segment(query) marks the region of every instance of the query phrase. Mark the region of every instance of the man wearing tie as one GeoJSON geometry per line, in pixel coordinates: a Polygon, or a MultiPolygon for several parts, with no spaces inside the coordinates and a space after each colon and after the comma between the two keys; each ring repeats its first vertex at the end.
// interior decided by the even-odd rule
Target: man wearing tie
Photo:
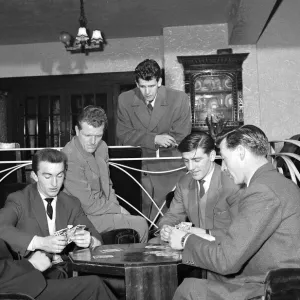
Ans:
{"type": "MultiPolygon", "coordinates": [[[[28,258],[36,251],[44,251],[51,259],[54,254],[59,254],[66,249],[67,243],[67,237],[63,235],[59,236],[54,235],[55,231],[66,228],[69,225],[85,225],[87,229],[77,231],[72,239],[77,246],[85,248],[101,244],[101,237],[83,211],[79,200],[60,191],[64,180],[67,163],[67,158],[65,154],[57,150],[51,149],[44,149],[35,153],[32,163],[32,176],[36,183],[28,185],[22,190],[16,192],[9,195],[4,206],[0,211],[0,236],[19,256],[28,258]]],[[[63,268],[52,268],[45,270],[44,274],[46,278],[57,278],[63,275],[63,268]]],[[[59,259],[59,255],[55,256],[59,259]]]]}
{"type": "MultiPolygon", "coordinates": [[[[186,135],[190,133],[191,129],[191,115],[189,97],[183,92],[168,88],[162,85],[162,77],[161,70],[157,62],[151,59],[146,59],[137,66],[135,70],[135,74],[136,88],[121,94],[118,100],[118,113],[117,128],[116,132],[119,144],[123,145],[140,146],[143,152],[143,157],[155,157],[158,149],[161,157],[177,157],[181,154],[177,151],[176,147],[186,135]]],[[[162,174],[154,173],[171,170],[183,167],[182,161],[176,160],[149,160],[142,163],[142,169],[153,173],[143,173],[141,180],[143,186],[150,195],[155,201],[158,206],[161,206],[165,199],[167,194],[172,190],[179,179],[184,173],[184,171],[166,173],[162,174]]],[[[152,219],[158,211],[152,207],[152,203],[147,195],[143,192],[143,213],[152,219]]]]}
{"type": "MultiPolygon", "coordinates": [[[[160,239],[164,241],[168,241],[170,232],[172,231],[172,226],[184,221],[188,218],[191,223],[195,226],[191,228],[191,232],[201,235],[210,234],[216,237],[226,230],[231,223],[232,217],[236,213],[237,203],[242,192],[239,186],[235,184],[228,174],[222,171],[220,166],[214,162],[216,154],[214,141],[211,136],[203,132],[193,133],[184,138],[178,147],[188,171],[180,180],[177,184],[172,202],[169,209],[159,223],[160,233],[160,239]]],[[[153,242],[161,242],[157,238],[150,241],[153,242]]]]}

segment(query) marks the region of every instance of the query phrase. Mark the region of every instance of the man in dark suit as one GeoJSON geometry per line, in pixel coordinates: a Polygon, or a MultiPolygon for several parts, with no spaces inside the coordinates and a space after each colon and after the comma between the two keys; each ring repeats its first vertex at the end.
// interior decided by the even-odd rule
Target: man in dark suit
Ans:
{"type": "Polygon", "coordinates": [[[66,300],[77,299],[93,299],[114,300],[116,299],[100,278],[96,276],[85,276],[66,279],[52,279],[46,280],[43,275],[42,272],[51,266],[51,262],[47,255],[43,252],[39,251],[34,252],[29,259],[14,260],[5,242],[0,238],[0,293],[20,293],[28,295],[36,299],[43,300],[53,300],[62,299],[66,300]]]}
{"type": "MultiPolygon", "coordinates": [[[[193,133],[184,138],[178,147],[188,171],[180,180],[177,184],[173,198],[169,209],[158,224],[161,229],[160,234],[160,239],[164,241],[168,241],[170,232],[172,231],[172,226],[184,222],[187,218],[196,226],[191,228],[190,232],[197,234],[204,235],[208,232],[215,237],[221,235],[229,226],[236,211],[232,211],[232,207],[236,207],[235,202],[239,200],[241,192],[240,186],[235,184],[228,174],[222,171],[220,166],[214,162],[216,157],[215,142],[211,136],[203,132],[193,133]]],[[[150,242],[159,242],[157,239],[150,242]]]]}
{"type": "MultiPolygon", "coordinates": [[[[61,253],[67,245],[68,241],[66,235],[54,235],[55,231],[65,228],[69,225],[85,225],[87,229],[76,231],[72,240],[77,246],[85,248],[101,244],[101,237],[84,213],[79,200],[60,191],[64,180],[67,158],[65,154],[57,150],[51,149],[44,149],[39,151],[34,155],[32,163],[32,177],[36,180],[36,184],[30,184],[22,190],[9,195],[4,206],[0,211],[0,237],[8,243],[13,251],[17,252],[20,256],[28,257],[37,250],[41,250],[47,252],[50,256],[61,253]]],[[[52,268],[47,271],[46,277],[55,278],[61,274],[52,268]]],[[[57,255],[56,258],[61,259],[57,255]]]]}
{"type": "MultiPolygon", "coordinates": [[[[118,101],[118,116],[116,133],[120,145],[142,146],[143,157],[156,157],[156,150],[159,149],[159,153],[161,157],[178,157],[180,154],[176,148],[183,138],[191,132],[191,115],[189,99],[187,95],[183,92],[168,88],[162,86],[161,70],[156,61],[150,59],[146,59],[137,66],[135,70],[135,78],[137,87],[120,95],[118,101]]],[[[142,173],[142,185],[159,206],[163,203],[167,195],[174,187],[178,180],[184,173],[184,171],[183,171],[162,174],[148,173],[142,173]]],[[[158,172],[176,169],[184,166],[180,160],[149,160],[143,162],[142,166],[144,170],[158,172]]],[[[158,210],[152,208],[152,203],[145,192],[143,195],[143,212],[147,217],[151,216],[151,220],[156,214],[158,210]]]]}
{"type": "Polygon", "coordinates": [[[221,300],[246,299],[264,294],[264,281],[268,271],[274,269],[284,267],[299,267],[300,231],[300,190],[292,181],[286,178],[275,169],[266,157],[269,149],[268,140],[264,133],[258,128],[252,125],[245,125],[228,133],[220,139],[220,147],[221,155],[228,170],[236,184],[246,183],[245,193],[237,203],[238,211],[227,231],[214,242],[210,242],[195,235],[186,233],[177,229],[171,231],[169,242],[173,249],[184,249],[182,259],[183,263],[214,271],[206,280],[188,278],[178,287],[173,299],[221,300]]]}

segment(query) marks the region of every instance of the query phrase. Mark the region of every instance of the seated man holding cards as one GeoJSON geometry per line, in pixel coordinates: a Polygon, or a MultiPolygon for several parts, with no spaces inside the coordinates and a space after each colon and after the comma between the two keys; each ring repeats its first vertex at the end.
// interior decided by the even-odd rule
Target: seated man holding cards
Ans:
{"type": "MultiPolygon", "coordinates": [[[[30,257],[35,251],[40,250],[46,252],[48,256],[55,259],[53,263],[62,262],[61,256],[55,254],[61,253],[70,242],[74,242],[77,246],[85,248],[101,244],[101,237],[84,213],[79,200],[60,191],[63,184],[67,162],[67,158],[65,154],[57,150],[51,149],[42,149],[35,154],[32,161],[32,176],[37,182],[29,185],[22,190],[9,195],[4,206],[0,211],[0,237],[9,244],[13,251],[24,257],[30,257]]],[[[62,276],[61,268],[54,268],[52,267],[43,274],[48,278],[56,278],[62,276]]]]}
{"type": "Polygon", "coordinates": [[[160,237],[155,238],[150,241],[152,243],[160,243],[160,241],[168,241],[172,226],[174,226],[201,236],[210,240],[217,236],[230,225],[234,213],[233,205],[238,200],[241,192],[240,186],[236,185],[230,177],[220,169],[222,168],[214,162],[216,155],[214,139],[206,133],[200,132],[198,133],[192,133],[184,138],[181,142],[178,147],[188,171],[179,181],[176,187],[174,196],[169,209],[160,221],[158,225],[160,229],[160,237]],[[184,221],[188,218],[191,223],[189,224],[184,221]],[[196,227],[191,228],[192,224],[196,227]]]}
{"type": "MultiPolygon", "coordinates": [[[[179,250],[183,249],[182,260],[184,264],[209,270],[207,279],[185,278],[174,294],[173,300],[217,300],[250,299],[264,294],[266,274],[271,270],[281,268],[299,268],[300,230],[300,191],[298,186],[278,172],[268,160],[269,145],[268,140],[264,132],[254,125],[245,125],[228,133],[219,139],[220,150],[224,163],[234,180],[235,184],[246,184],[244,192],[238,202],[238,210],[226,232],[213,243],[198,236],[177,229],[173,229],[168,242],[172,248],[179,250]]],[[[298,296],[284,298],[281,293],[281,297],[274,297],[278,299],[294,299],[298,296]]],[[[280,285],[285,286],[283,278],[281,278],[280,285]]]]}

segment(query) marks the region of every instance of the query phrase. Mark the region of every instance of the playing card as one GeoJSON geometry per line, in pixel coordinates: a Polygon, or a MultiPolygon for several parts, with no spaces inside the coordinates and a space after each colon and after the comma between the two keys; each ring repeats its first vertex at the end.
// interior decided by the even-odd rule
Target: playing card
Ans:
{"type": "Polygon", "coordinates": [[[60,255],[56,254],[54,254],[52,258],[52,264],[57,264],[61,262],[63,262],[63,260],[60,255]]]}
{"type": "Polygon", "coordinates": [[[74,227],[69,229],[68,229],[66,233],[67,238],[67,242],[68,244],[72,242],[72,238],[74,237],[76,231],[76,227],[74,227]]]}
{"type": "Polygon", "coordinates": [[[55,232],[54,233],[55,237],[56,236],[66,235],[66,233],[68,230],[68,228],[64,228],[64,229],[59,230],[55,232]]]}
{"type": "Polygon", "coordinates": [[[104,250],[100,250],[100,252],[104,253],[108,253],[122,251],[122,249],[102,249],[104,250]]]}
{"type": "Polygon", "coordinates": [[[76,225],[76,232],[79,231],[84,230],[86,227],[86,225],[76,225]]]}
{"type": "Polygon", "coordinates": [[[191,227],[192,227],[192,223],[190,222],[182,222],[179,224],[175,225],[175,228],[179,229],[183,231],[188,231],[186,232],[190,231],[191,227]]]}
{"type": "Polygon", "coordinates": [[[169,249],[170,247],[169,246],[159,245],[147,245],[149,246],[145,246],[145,248],[150,249],[169,249]]]}
{"type": "Polygon", "coordinates": [[[86,225],[77,225],[73,227],[73,225],[68,225],[68,228],[66,228],[59,230],[54,233],[55,236],[59,236],[63,235],[67,237],[67,240],[68,244],[72,242],[72,238],[74,237],[76,231],[81,231],[85,229],[86,225]]]}
{"type": "Polygon", "coordinates": [[[96,255],[92,257],[95,259],[99,259],[108,258],[112,258],[115,256],[111,255],[96,255]]]}

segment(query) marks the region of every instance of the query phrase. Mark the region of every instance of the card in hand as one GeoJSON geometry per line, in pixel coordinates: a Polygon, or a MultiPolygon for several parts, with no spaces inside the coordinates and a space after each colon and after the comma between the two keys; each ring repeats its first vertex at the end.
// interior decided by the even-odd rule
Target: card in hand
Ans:
{"type": "Polygon", "coordinates": [[[86,225],[76,225],[76,231],[80,231],[85,229],[86,227],[86,225]]]}
{"type": "Polygon", "coordinates": [[[81,231],[85,229],[86,225],[77,225],[73,227],[74,226],[69,225],[68,228],[66,228],[59,230],[54,233],[55,236],[59,236],[63,235],[67,237],[67,242],[68,244],[72,242],[72,238],[74,237],[76,231],[81,231]]]}

